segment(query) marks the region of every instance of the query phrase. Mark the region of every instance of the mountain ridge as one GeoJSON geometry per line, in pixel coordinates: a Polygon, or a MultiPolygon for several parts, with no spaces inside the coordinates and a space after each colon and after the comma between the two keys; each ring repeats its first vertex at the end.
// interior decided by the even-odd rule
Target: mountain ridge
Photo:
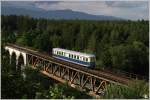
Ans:
{"type": "Polygon", "coordinates": [[[42,10],[34,10],[26,8],[22,8],[11,6],[3,6],[2,4],[1,9],[1,14],[4,15],[27,15],[35,18],[39,18],[54,19],[78,19],[93,20],[124,20],[121,18],[112,16],[98,15],[93,15],[82,12],[77,11],[73,11],[69,9],[63,10],[47,10],[49,11],[44,10],[40,9],[42,10]]]}

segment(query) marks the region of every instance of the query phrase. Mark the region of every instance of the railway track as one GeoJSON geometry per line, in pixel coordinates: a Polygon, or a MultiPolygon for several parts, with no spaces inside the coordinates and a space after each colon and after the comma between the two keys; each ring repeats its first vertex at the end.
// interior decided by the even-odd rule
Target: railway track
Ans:
{"type": "Polygon", "coordinates": [[[127,85],[131,80],[127,77],[121,77],[121,76],[110,73],[100,70],[89,69],[81,65],[76,64],[69,62],[65,62],[62,60],[57,59],[52,56],[53,55],[49,55],[46,53],[41,52],[34,50],[32,50],[32,48],[23,47],[16,45],[12,44],[8,44],[6,45],[14,48],[25,52],[29,54],[35,55],[40,57],[46,59],[59,63],[63,64],[64,65],[71,66],[73,68],[89,73],[97,76],[102,77],[106,79],[111,80],[115,82],[122,83],[120,84],[125,84],[127,85]]]}

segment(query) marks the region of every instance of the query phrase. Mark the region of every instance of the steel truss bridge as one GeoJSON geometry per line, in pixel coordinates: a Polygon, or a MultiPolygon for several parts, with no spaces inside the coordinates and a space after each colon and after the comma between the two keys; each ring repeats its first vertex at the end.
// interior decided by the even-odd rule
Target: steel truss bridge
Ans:
{"type": "Polygon", "coordinates": [[[62,83],[66,83],[67,81],[68,85],[69,85],[73,87],[77,87],[81,89],[82,90],[86,90],[90,91],[95,94],[99,94],[103,92],[101,91],[104,91],[107,85],[111,83],[114,84],[123,85],[127,86],[128,85],[130,81],[128,78],[119,76],[104,72],[86,68],[80,65],[75,64],[56,59],[57,58],[52,57],[52,55],[48,55],[32,49],[26,48],[28,47],[23,47],[13,44],[6,44],[4,49],[8,51],[10,56],[10,61],[12,57],[13,52],[14,53],[16,54],[16,65],[18,64],[19,56],[22,55],[23,59],[24,65],[30,66],[33,68],[40,69],[41,72],[46,75],[62,83]]]}

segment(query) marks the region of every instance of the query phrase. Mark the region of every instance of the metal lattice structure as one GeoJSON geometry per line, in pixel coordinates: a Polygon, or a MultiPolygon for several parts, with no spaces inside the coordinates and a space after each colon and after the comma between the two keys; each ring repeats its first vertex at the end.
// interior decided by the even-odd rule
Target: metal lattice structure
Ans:
{"type": "Polygon", "coordinates": [[[28,64],[35,68],[37,68],[41,70],[42,71],[44,71],[44,73],[49,75],[50,77],[55,78],[52,76],[58,77],[56,78],[55,79],[61,82],[65,82],[66,81],[70,84],[73,84],[77,86],[77,85],[84,89],[85,88],[94,92],[95,93],[100,93],[102,89],[103,90],[104,90],[106,86],[109,82],[103,79],[87,73],[80,70],[75,69],[65,65],[50,61],[49,60],[34,56],[35,55],[28,55],[27,58],[29,59],[28,64]],[[62,81],[58,79],[60,78],[65,81],[62,81]]]}
{"type": "Polygon", "coordinates": [[[13,44],[7,44],[5,47],[5,49],[9,51],[10,55],[11,55],[13,51],[14,53],[15,51],[18,56],[17,57],[21,54],[25,55],[23,57],[23,58],[25,62],[25,65],[31,66],[33,68],[39,69],[42,73],[54,79],[63,83],[67,82],[70,85],[74,87],[78,87],[82,89],[83,90],[85,89],[94,93],[98,94],[104,91],[106,87],[109,83],[112,83],[122,85],[127,85],[129,81],[128,79],[122,78],[118,76],[110,75],[111,74],[101,72],[86,68],[82,66],[58,60],[59,59],[54,58],[50,55],[46,55],[34,50],[32,50],[28,48],[21,47],[13,44]]]}

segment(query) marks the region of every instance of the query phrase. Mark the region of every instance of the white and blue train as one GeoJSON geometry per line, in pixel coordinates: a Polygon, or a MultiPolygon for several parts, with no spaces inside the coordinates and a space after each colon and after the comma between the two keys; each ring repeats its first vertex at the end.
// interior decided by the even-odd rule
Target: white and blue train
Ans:
{"type": "Polygon", "coordinates": [[[66,61],[74,63],[85,66],[89,68],[94,68],[95,66],[95,55],[91,54],[82,53],[74,51],[64,49],[58,48],[53,48],[52,52],[53,56],[53,57],[66,61]]]}

